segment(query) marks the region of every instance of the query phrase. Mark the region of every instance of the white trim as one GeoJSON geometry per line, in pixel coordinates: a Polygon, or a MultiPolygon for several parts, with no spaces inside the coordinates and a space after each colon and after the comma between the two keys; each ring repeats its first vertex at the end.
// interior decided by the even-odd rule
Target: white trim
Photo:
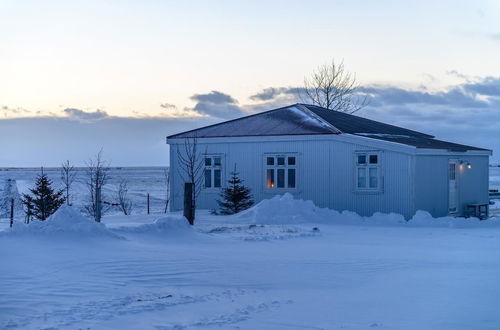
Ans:
{"type": "Polygon", "coordinates": [[[263,174],[263,179],[262,184],[264,193],[283,193],[288,191],[293,192],[298,190],[298,175],[299,157],[297,152],[267,152],[263,154],[262,160],[263,168],[262,172],[263,174]],[[267,173],[268,169],[274,169],[274,181],[275,187],[271,188],[267,187],[267,173]],[[295,187],[288,187],[288,169],[295,169],[295,187]],[[278,173],[279,168],[284,170],[284,187],[277,187],[278,173]],[[277,157],[285,157],[284,165],[277,165],[277,157]],[[275,162],[274,165],[267,165],[267,157],[273,157],[275,162]],[[295,165],[288,165],[288,157],[295,157],[295,165]]]}
{"type": "MultiPolygon", "coordinates": [[[[491,156],[493,151],[487,150],[471,150],[464,152],[449,151],[444,149],[426,149],[399,143],[371,138],[347,133],[339,134],[296,135],[262,136],[224,137],[202,138],[198,138],[198,143],[208,144],[229,143],[243,143],[266,142],[293,141],[336,141],[365,146],[413,155],[444,155],[451,156],[472,155],[491,156]]],[[[167,140],[167,144],[180,144],[184,143],[184,138],[172,138],[167,140]]]]}
{"type": "MultiPolygon", "coordinates": [[[[307,135],[294,135],[272,136],[256,136],[234,137],[198,138],[198,144],[239,143],[270,142],[291,141],[338,141],[358,145],[371,147],[377,149],[385,149],[410,154],[414,154],[415,147],[392,142],[363,137],[350,134],[343,133],[341,134],[329,134],[307,135]]],[[[184,138],[167,139],[167,144],[184,144],[184,138]]]]}
{"type": "Polygon", "coordinates": [[[416,154],[419,155],[442,155],[458,157],[463,156],[470,156],[468,155],[475,156],[473,155],[482,156],[491,156],[493,151],[489,150],[469,150],[464,152],[450,151],[443,149],[428,149],[420,148],[416,150],[416,154]]]}
{"type": "Polygon", "coordinates": [[[221,153],[207,153],[203,155],[203,171],[202,175],[203,177],[202,192],[219,192],[225,185],[225,171],[224,167],[225,163],[225,155],[221,153]],[[205,187],[205,171],[208,167],[211,172],[211,181],[212,187],[205,187]],[[214,187],[215,179],[215,172],[216,168],[220,170],[220,187],[214,187]],[[214,163],[214,158],[219,156],[221,162],[217,168],[214,163]],[[205,166],[205,158],[211,158],[212,165],[208,166],[205,166]]]}
{"type": "Polygon", "coordinates": [[[383,189],[382,160],[382,151],[378,150],[356,150],[354,153],[354,192],[357,193],[370,194],[383,193],[383,189]],[[375,168],[377,171],[377,187],[373,188],[369,188],[370,182],[370,169],[375,168]],[[365,175],[365,187],[358,187],[358,173],[359,169],[364,169],[365,175]],[[371,155],[377,155],[377,164],[370,164],[369,159],[371,155]],[[366,155],[365,163],[360,165],[358,162],[359,155],[366,155]]]}

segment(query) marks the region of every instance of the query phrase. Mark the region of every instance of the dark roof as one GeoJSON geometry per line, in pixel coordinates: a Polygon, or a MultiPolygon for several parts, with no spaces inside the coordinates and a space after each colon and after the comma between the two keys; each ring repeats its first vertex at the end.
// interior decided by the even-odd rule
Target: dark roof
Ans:
{"type": "Polygon", "coordinates": [[[469,150],[489,150],[434,139],[434,136],[396,126],[375,121],[353,115],[327,109],[312,105],[300,104],[293,105],[264,112],[181,133],[169,136],[167,138],[181,138],[196,137],[201,138],[224,137],[253,136],[302,135],[335,134],[345,133],[412,146],[417,148],[440,149],[463,152],[469,150]]]}
{"type": "Polygon", "coordinates": [[[397,135],[414,136],[433,138],[434,136],[411,130],[396,126],[391,125],[338,111],[332,111],[318,106],[302,104],[302,105],[335,127],[343,133],[347,133],[351,134],[360,133],[385,134],[397,135]]]}
{"type": "MultiPolygon", "coordinates": [[[[410,136],[390,136],[378,135],[362,134],[362,136],[402,144],[413,146],[417,148],[432,149],[440,149],[459,152],[464,152],[470,150],[489,150],[476,147],[454,143],[435,139],[433,138],[420,137],[410,136]]],[[[361,135],[360,133],[355,135],[361,135]]]]}
{"type": "Polygon", "coordinates": [[[293,110],[294,106],[289,106],[280,108],[212,125],[189,131],[169,136],[168,138],[179,138],[196,137],[200,138],[215,137],[259,136],[294,135],[333,134],[339,134],[339,131],[329,127],[317,119],[312,118],[299,109],[293,110]]]}

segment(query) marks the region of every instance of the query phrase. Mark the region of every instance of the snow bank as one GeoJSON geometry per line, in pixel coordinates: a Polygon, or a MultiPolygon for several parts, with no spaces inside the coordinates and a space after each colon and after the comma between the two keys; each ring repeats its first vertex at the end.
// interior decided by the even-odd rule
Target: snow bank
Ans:
{"type": "Polygon", "coordinates": [[[453,227],[500,226],[500,219],[490,219],[486,221],[480,221],[476,218],[461,218],[449,217],[433,218],[427,211],[417,211],[415,215],[407,222],[401,214],[391,213],[387,214],[381,213],[374,213],[372,216],[366,217],[361,216],[354,212],[346,211],[339,212],[331,209],[317,207],[312,201],[307,200],[295,199],[289,192],[282,195],[277,195],[270,199],[263,200],[251,208],[236,215],[231,216],[239,222],[257,224],[290,224],[313,223],[381,225],[425,227],[453,227]]]}
{"type": "Polygon", "coordinates": [[[373,217],[367,218],[359,216],[357,213],[348,211],[339,212],[331,209],[318,207],[310,200],[295,199],[289,192],[282,195],[277,195],[269,199],[264,200],[253,206],[253,207],[233,216],[240,222],[258,224],[290,224],[315,223],[359,224],[368,221],[372,223],[386,222],[395,223],[405,222],[404,218],[400,215],[396,214],[386,214],[376,213],[373,217]]]}
{"type": "MultiPolygon", "coordinates": [[[[108,230],[104,224],[96,222],[82,216],[80,212],[69,206],[63,205],[45,221],[41,221],[35,220],[28,224],[17,222],[14,225],[10,234],[21,234],[48,235],[57,236],[100,237],[104,236],[118,238],[120,237],[108,230]]],[[[9,234],[8,229],[5,233],[9,234]]]]}
{"type": "Polygon", "coordinates": [[[163,236],[167,235],[170,236],[180,236],[189,235],[194,233],[193,227],[189,224],[187,220],[184,216],[176,215],[170,215],[156,219],[152,224],[145,224],[133,227],[119,227],[113,230],[117,232],[136,233],[159,233],[163,236]]]}
{"type": "Polygon", "coordinates": [[[192,232],[193,228],[192,227],[184,216],[180,216],[168,215],[170,216],[163,217],[155,220],[152,226],[155,226],[159,231],[173,233],[181,233],[192,232]]]}
{"type": "Polygon", "coordinates": [[[289,192],[282,195],[277,195],[269,199],[263,200],[252,207],[234,216],[237,219],[246,223],[271,224],[293,224],[313,222],[323,222],[325,218],[331,217],[332,213],[339,213],[328,209],[323,209],[315,206],[313,202],[308,200],[295,199],[289,192]]]}
{"type": "Polygon", "coordinates": [[[472,217],[470,218],[458,218],[450,216],[434,218],[431,214],[426,211],[419,210],[408,222],[408,225],[418,227],[447,227],[458,228],[481,227],[500,227],[500,218],[492,218],[482,221],[477,218],[472,217]]]}

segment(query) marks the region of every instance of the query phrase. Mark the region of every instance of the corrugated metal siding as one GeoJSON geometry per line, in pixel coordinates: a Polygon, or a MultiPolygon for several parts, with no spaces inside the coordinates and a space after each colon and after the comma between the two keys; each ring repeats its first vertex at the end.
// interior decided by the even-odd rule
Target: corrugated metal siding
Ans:
{"type": "Polygon", "coordinates": [[[488,170],[489,156],[458,155],[416,155],[415,208],[428,211],[434,216],[448,216],[449,198],[448,164],[450,159],[456,159],[465,163],[470,162],[473,168],[469,169],[464,166],[459,166],[457,172],[459,197],[458,198],[458,215],[463,215],[467,204],[474,203],[488,203],[488,170]]]}
{"type": "MultiPolygon", "coordinates": [[[[285,191],[271,191],[264,188],[264,154],[269,153],[297,153],[297,189],[290,191],[295,197],[314,201],[315,205],[340,210],[351,210],[363,215],[370,215],[376,212],[398,212],[408,217],[413,215],[414,209],[410,197],[412,193],[411,175],[408,164],[412,160],[412,155],[391,151],[371,148],[361,145],[338,141],[310,139],[305,135],[303,140],[251,142],[211,143],[204,144],[200,143],[199,150],[205,150],[210,154],[224,154],[223,176],[227,181],[230,172],[236,162],[241,177],[252,190],[255,200],[259,201],[285,191]],[[363,150],[380,150],[383,189],[382,193],[361,193],[355,191],[355,152],[363,150]]],[[[176,169],[176,147],[174,143],[171,147],[172,189],[172,210],[182,210],[182,181],[176,169]]],[[[203,191],[198,201],[198,207],[206,209],[218,208],[216,201],[218,197],[217,193],[213,191],[203,191]]]]}

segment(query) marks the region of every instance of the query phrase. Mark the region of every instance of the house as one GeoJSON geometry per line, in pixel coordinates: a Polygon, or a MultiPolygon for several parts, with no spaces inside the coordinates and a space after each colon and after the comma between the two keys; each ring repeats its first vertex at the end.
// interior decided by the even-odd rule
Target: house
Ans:
{"type": "Polygon", "coordinates": [[[311,200],[318,206],[339,210],[350,210],[364,216],[371,215],[375,212],[396,212],[410,219],[418,209],[428,211],[434,216],[464,215],[468,204],[488,204],[488,178],[490,150],[438,140],[431,135],[307,104],[296,104],[169,136],[166,141],[170,146],[171,189],[171,211],[183,209],[183,191],[184,183],[179,166],[179,154],[185,151],[185,140],[196,139],[198,152],[202,154],[202,187],[197,200],[197,207],[204,209],[218,209],[219,189],[224,186],[235,165],[246,185],[250,187],[257,202],[288,191],[296,198],[311,200]]]}

